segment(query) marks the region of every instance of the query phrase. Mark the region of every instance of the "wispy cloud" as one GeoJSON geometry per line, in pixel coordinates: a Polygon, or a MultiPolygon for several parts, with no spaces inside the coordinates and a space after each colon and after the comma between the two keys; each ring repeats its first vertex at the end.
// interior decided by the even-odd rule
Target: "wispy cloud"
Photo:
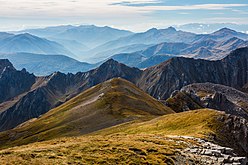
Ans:
{"type": "Polygon", "coordinates": [[[129,5],[129,7],[134,7],[138,9],[139,8],[144,10],[148,10],[152,11],[157,10],[163,10],[167,11],[178,10],[217,10],[230,9],[236,7],[247,7],[248,5],[248,4],[200,4],[196,5],[183,5],[173,6],[159,5],[155,5],[139,6],[129,5]]]}
{"type": "Polygon", "coordinates": [[[136,0],[138,1],[125,1],[115,2],[108,5],[113,5],[128,6],[135,6],[133,7],[137,6],[135,7],[141,6],[139,7],[148,6],[154,6],[161,5],[162,3],[162,1],[156,0],[150,0],[144,1],[140,0],[142,1],[136,0]]]}
{"type": "MultiPolygon", "coordinates": [[[[102,25],[103,24],[107,25],[135,27],[135,23],[143,26],[144,27],[149,24],[149,27],[160,24],[164,25],[165,23],[170,24],[182,23],[199,20],[206,19],[213,16],[212,13],[223,13],[223,15],[229,15],[226,19],[230,17],[236,17],[245,16],[248,5],[248,3],[239,3],[235,0],[230,0],[231,4],[220,4],[225,0],[219,0],[219,3],[215,4],[203,4],[195,3],[191,0],[187,3],[180,0],[171,0],[7,0],[0,0],[0,23],[4,24],[7,22],[12,25],[15,25],[17,21],[22,23],[27,22],[33,25],[41,22],[47,23],[47,22],[56,24],[57,23],[69,24],[70,23],[86,23],[102,25]],[[166,15],[160,14],[160,12],[166,12],[166,15]]],[[[247,17],[241,20],[247,20],[247,17]]]]}

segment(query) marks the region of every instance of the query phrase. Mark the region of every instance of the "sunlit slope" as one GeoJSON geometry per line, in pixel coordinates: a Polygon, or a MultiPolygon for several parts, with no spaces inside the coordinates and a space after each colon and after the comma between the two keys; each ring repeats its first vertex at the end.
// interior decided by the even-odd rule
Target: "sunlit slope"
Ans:
{"type": "Polygon", "coordinates": [[[89,89],[58,107],[50,111],[37,119],[31,120],[23,124],[12,130],[4,132],[0,134],[0,145],[4,147],[25,144],[32,142],[41,141],[66,136],[75,136],[90,133],[98,130],[134,120],[148,120],[158,116],[173,113],[175,112],[173,111],[141,90],[131,83],[123,79],[117,78],[105,82],[89,89]]]}
{"type": "Polygon", "coordinates": [[[120,125],[102,130],[94,133],[98,135],[107,135],[116,133],[135,134],[150,134],[169,135],[186,136],[190,136],[202,138],[206,138],[210,135],[218,135],[219,130],[223,127],[223,123],[219,119],[225,114],[215,110],[205,109],[199,109],[201,110],[189,111],[185,112],[166,115],[156,118],[152,120],[140,123],[129,123],[120,125]]]}
{"type": "Polygon", "coordinates": [[[196,164],[195,160],[189,160],[184,156],[182,156],[180,152],[196,141],[184,139],[179,137],[179,135],[209,138],[207,137],[214,134],[219,137],[219,131],[223,126],[219,120],[219,118],[225,116],[223,113],[212,110],[203,109],[203,110],[190,111],[176,114],[170,114],[147,121],[136,123],[135,122],[127,123],[101,130],[92,134],[78,137],[73,137],[61,138],[43,142],[34,143],[24,146],[16,147],[0,151],[0,163],[39,164],[43,163],[46,164],[66,164],[70,163],[74,164],[78,163],[93,164],[114,164],[117,162],[121,164],[184,164],[188,162],[191,164],[196,164]]]}

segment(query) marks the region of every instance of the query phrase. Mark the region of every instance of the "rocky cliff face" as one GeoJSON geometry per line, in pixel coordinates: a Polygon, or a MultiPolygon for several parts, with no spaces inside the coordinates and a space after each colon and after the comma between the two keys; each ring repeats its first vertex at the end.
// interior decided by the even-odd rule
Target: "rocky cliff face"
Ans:
{"type": "MultiPolygon", "coordinates": [[[[222,122],[224,126],[224,128],[219,132],[225,134],[226,141],[225,143],[226,145],[231,146],[241,155],[248,157],[248,121],[243,118],[231,115],[227,115],[220,118],[221,123],[222,122]],[[228,142],[230,143],[226,144],[228,142]]],[[[219,142],[222,143],[222,141],[219,142]]]]}
{"type": "Polygon", "coordinates": [[[247,83],[248,79],[248,48],[241,48],[234,51],[227,57],[222,60],[216,61],[197,60],[188,58],[174,58],[169,60],[154,67],[149,68],[144,71],[141,77],[137,83],[138,86],[146,91],[153,96],[159,99],[167,99],[173,91],[181,89],[184,86],[194,83],[201,83],[208,82],[225,85],[237,88],[241,88],[247,83]]]}
{"type": "Polygon", "coordinates": [[[32,74],[30,74],[24,69],[18,72],[8,60],[0,60],[0,103],[7,101],[12,98],[20,94],[29,90],[34,83],[35,81],[35,76],[32,74]]]}
{"type": "Polygon", "coordinates": [[[13,64],[12,66],[12,62],[11,64],[10,61],[6,59],[1,59],[0,62],[0,73],[2,73],[5,68],[10,68],[14,69],[13,64]]]}
{"type": "MultiPolygon", "coordinates": [[[[9,106],[4,111],[0,113],[0,131],[10,129],[30,119],[39,117],[41,115],[47,112],[51,109],[65,102],[78,94],[83,91],[95,85],[110,79],[117,77],[121,77],[133,82],[137,81],[141,74],[141,71],[135,68],[130,68],[113,60],[109,60],[102,65],[98,68],[88,72],[73,74],[65,74],[58,72],[46,77],[42,78],[41,82],[36,81],[34,86],[36,87],[25,94],[23,94],[24,91],[19,91],[19,93],[15,93],[15,95],[22,94],[22,95],[13,105],[9,106]]],[[[31,86],[27,82],[28,78],[22,76],[18,76],[25,78],[20,85],[23,84],[31,86]]],[[[0,88],[6,86],[7,82],[5,81],[2,86],[0,81],[0,88]]],[[[19,73],[23,73],[25,71],[14,71],[19,73]]],[[[10,93],[7,90],[6,93],[10,93]]]]}

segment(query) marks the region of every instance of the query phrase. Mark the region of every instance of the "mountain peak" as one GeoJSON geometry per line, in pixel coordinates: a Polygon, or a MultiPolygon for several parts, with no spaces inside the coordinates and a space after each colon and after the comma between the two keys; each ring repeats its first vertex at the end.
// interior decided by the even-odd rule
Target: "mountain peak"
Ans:
{"type": "Polygon", "coordinates": [[[12,64],[8,59],[0,59],[0,73],[4,72],[2,71],[6,69],[4,68],[8,68],[15,69],[12,64]]]}
{"type": "Polygon", "coordinates": [[[156,28],[152,28],[148,30],[147,33],[153,32],[157,32],[159,30],[156,28]]]}
{"type": "Polygon", "coordinates": [[[115,66],[120,65],[120,63],[111,58],[112,59],[109,59],[102,64],[101,64],[99,68],[103,68],[111,66],[115,66]]]}
{"type": "Polygon", "coordinates": [[[13,36],[13,38],[20,39],[35,39],[40,38],[29,33],[23,33],[21,34],[20,34],[13,36]]]}
{"type": "Polygon", "coordinates": [[[236,31],[225,27],[226,28],[223,28],[213,33],[214,34],[231,34],[238,33],[236,31]]]}
{"type": "Polygon", "coordinates": [[[171,31],[178,31],[173,27],[171,26],[166,29],[166,30],[171,31]]]}
{"type": "MultiPolygon", "coordinates": [[[[63,136],[68,133],[73,133],[74,135],[87,134],[101,129],[139,119],[145,119],[149,117],[165,115],[166,114],[175,113],[171,109],[165,106],[160,102],[144,92],[129,81],[119,78],[115,78],[110,80],[109,80],[90,88],[63,104],[51,110],[37,120],[27,125],[21,125],[18,129],[27,131],[28,136],[29,135],[33,137],[27,140],[34,142],[36,134],[27,130],[34,130],[39,135],[41,135],[46,138],[49,138],[49,133],[50,131],[54,132],[53,135],[63,136]],[[44,121],[49,121],[49,124],[45,125],[46,129],[44,129],[44,121]],[[58,129],[60,134],[57,134],[53,131],[58,129]],[[39,125],[38,127],[34,127],[33,123],[39,125]],[[70,129],[63,129],[68,128],[70,129]]],[[[24,143],[27,142],[25,138],[24,143]]],[[[6,134],[9,138],[7,131],[6,134]]]]}

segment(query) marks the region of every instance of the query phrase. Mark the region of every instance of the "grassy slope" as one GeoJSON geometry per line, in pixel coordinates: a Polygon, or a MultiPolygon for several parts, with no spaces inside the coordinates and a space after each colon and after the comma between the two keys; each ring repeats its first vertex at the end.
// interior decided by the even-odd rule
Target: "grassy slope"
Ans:
{"type": "Polygon", "coordinates": [[[187,143],[179,143],[179,141],[174,141],[167,135],[180,135],[200,137],[206,137],[211,134],[215,134],[219,137],[218,132],[222,125],[218,122],[217,118],[224,114],[213,110],[197,110],[174,114],[166,115],[152,120],[139,123],[126,123],[99,131],[92,134],[74,138],[64,138],[43,142],[30,144],[26,146],[22,146],[0,151],[0,164],[11,163],[23,164],[27,163],[34,164],[41,164],[40,162],[47,164],[61,164],[82,162],[86,164],[91,164],[95,163],[104,164],[108,163],[113,165],[117,162],[121,164],[127,164],[131,163],[140,164],[144,163],[157,164],[172,164],[178,161],[178,150],[187,147],[187,143]]]}
{"type": "Polygon", "coordinates": [[[60,106],[51,110],[40,118],[28,122],[12,130],[0,133],[0,147],[6,147],[31,143],[32,142],[47,140],[59,137],[81,135],[126,122],[137,120],[147,120],[166,114],[175,113],[171,109],[167,107],[139,89],[131,83],[122,79],[113,79],[111,80],[91,88],[60,106]]]}
{"type": "Polygon", "coordinates": [[[173,135],[192,136],[202,138],[208,138],[209,135],[215,134],[219,137],[218,133],[222,126],[222,123],[217,119],[224,114],[218,111],[206,109],[202,109],[200,110],[190,111],[162,116],[152,120],[145,122],[140,123],[124,124],[117,126],[98,131],[93,134],[97,134],[106,135],[117,133],[136,134],[150,134],[169,135],[173,135]]]}

